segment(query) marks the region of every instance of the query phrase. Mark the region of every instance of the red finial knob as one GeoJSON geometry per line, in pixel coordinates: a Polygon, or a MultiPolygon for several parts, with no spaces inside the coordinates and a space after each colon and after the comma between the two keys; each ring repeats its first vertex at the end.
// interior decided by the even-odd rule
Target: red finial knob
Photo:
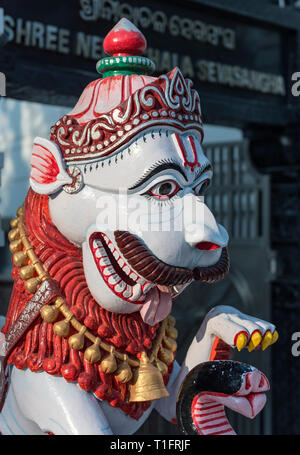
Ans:
{"type": "Polygon", "coordinates": [[[145,52],[147,44],[146,39],[140,30],[132,23],[126,18],[122,18],[112,29],[107,35],[104,40],[103,44],[103,48],[105,53],[113,57],[128,56],[136,56],[141,55],[145,52]]]}

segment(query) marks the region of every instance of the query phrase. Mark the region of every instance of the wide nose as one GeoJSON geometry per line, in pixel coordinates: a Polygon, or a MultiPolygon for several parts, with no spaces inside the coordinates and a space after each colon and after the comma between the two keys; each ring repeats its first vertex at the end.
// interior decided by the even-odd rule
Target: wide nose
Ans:
{"type": "Polygon", "coordinates": [[[188,244],[201,250],[211,250],[227,246],[229,237],[225,228],[221,225],[217,223],[212,213],[209,209],[206,204],[198,202],[196,212],[192,211],[187,214],[185,212],[185,239],[188,244]]]}

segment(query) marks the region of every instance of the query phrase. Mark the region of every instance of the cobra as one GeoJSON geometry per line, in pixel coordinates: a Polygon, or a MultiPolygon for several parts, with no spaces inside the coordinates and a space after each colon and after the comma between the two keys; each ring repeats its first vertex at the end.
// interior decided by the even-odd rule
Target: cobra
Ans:
{"type": "MultiPolygon", "coordinates": [[[[49,139],[35,138],[31,162],[30,187],[24,203],[11,223],[10,248],[13,255],[13,291],[1,338],[1,410],[0,428],[1,434],[134,434],[154,409],[169,421],[176,422],[176,402],[178,395],[177,418],[184,431],[192,426],[188,423],[196,404],[191,404],[190,373],[199,365],[227,360],[231,348],[264,349],[276,341],[278,335],[273,324],[245,314],[231,307],[219,306],[208,311],[180,367],[176,361],[177,332],[171,311],[174,300],[194,280],[210,283],[223,279],[229,270],[228,235],[225,228],[218,223],[204,201],[205,191],[212,181],[213,170],[202,149],[203,127],[199,95],[178,68],[160,77],[151,77],[147,72],[153,69],[153,63],[142,55],[147,43],[140,31],[126,19],[122,19],[105,38],[104,49],[110,56],[101,60],[97,66],[103,77],[92,82],[85,88],[75,107],[52,126],[49,139]]],[[[224,394],[258,394],[258,400],[248,400],[248,415],[253,418],[265,404],[264,392],[268,387],[267,379],[256,385],[260,373],[253,374],[254,367],[236,368],[240,390],[230,387],[230,377],[224,385],[224,394]],[[243,384],[246,377],[256,384],[248,390],[243,384]]],[[[221,370],[216,368],[212,384],[222,394],[221,370]]],[[[212,371],[201,367],[199,373],[204,379],[212,371]]],[[[245,400],[233,409],[245,413],[245,400]]],[[[214,390],[204,390],[211,401],[215,399],[214,390]]],[[[222,400],[229,407],[238,400],[222,400]]]]}

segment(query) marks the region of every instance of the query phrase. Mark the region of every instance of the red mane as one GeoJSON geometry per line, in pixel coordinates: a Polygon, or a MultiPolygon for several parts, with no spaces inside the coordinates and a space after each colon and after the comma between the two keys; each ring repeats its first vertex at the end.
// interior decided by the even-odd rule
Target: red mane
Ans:
{"type": "MultiPolygon", "coordinates": [[[[88,328],[92,333],[108,343],[112,344],[121,352],[125,352],[135,357],[142,351],[151,349],[152,343],[159,325],[152,327],[145,324],[142,320],[138,312],[131,314],[122,314],[112,313],[99,306],[91,295],[85,279],[83,267],[81,249],[69,242],[57,229],[51,221],[48,204],[48,196],[40,195],[30,189],[25,200],[24,220],[28,238],[34,248],[35,252],[49,274],[59,285],[61,294],[76,318],[88,328]]],[[[118,383],[113,374],[103,374],[100,364],[92,364],[84,360],[84,351],[77,351],[70,348],[67,339],[54,336],[51,323],[46,323],[39,316],[33,323],[11,353],[8,362],[21,369],[30,368],[31,371],[44,371],[53,375],[61,375],[68,381],[77,381],[80,387],[86,390],[93,391],[98,398],[107,400],[111,405],[120,407],[133,418],[139,419],[145,409],[149,408],[150,402],[138,403],[128,403],[126,399],[129,385],[118,383]]],[[[25,282],[20,278],[18,268],[13,267],[12,274],[14,284],[5,325],[2,331],[6,333],[13,325],[18,316],[32,296],[25,288],[25,282]]],[[[164,377],[166,383],[168,379],[169,374],[164,377]]],[[[89,345],[87,341],[84,349],[89,345]]]]}

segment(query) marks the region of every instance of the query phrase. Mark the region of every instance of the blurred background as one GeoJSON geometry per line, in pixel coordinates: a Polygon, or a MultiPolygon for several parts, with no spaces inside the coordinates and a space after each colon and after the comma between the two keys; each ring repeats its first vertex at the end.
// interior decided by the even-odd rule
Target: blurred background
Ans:
{"type": "MultiPolygon", "coordinates": [[[[1,186],[0,216],[0,314],[6,314],[12,286],[11,259],[7,239],[10,220],[24,200],[28,189],[29,167],[34,136],[49,137],[50,127],[73,107],[85,86],[100,75],[95,70],[96,61],[103,57],[102,44],[104,37],[120,18],[127,17],[138,26],[147,38],[148,46],[146,55],[155,61],[158,75],[179,66],[185,77],[191,78],[200,95],[205,125],[204,150],[214,166],[214,182],[207,195],[207,202],[219,222],[226,227],[230,235],[231,272],[224,281],[215,285],[192,284],[173,306],[179,332],[179,346],[178,361],[182,359],[206,312],[217,304],[232,305],[244,312],[271,321],[277,325],[280,337],[278,343],[264,351],[235,353],[233,358],[250,363],[263,371],[272,383],[267,406],[253,421],[231,413],[229,418],[238,434],[300,434],[300,358],[292,354],[293,334],[300,331],[300,141],[299,133],[300,103],[297,82],[300,70],[300,2],[281,0],[184,0],[175,2],[159,0],[71,0],[63,2],[56,0],[36,1],[0,0],[0,72],[5,75],[6,87],[0,89],[0,158],[1,186]]],[[[177,434],[176,426],[166,422],[154,412],[138,434],[177,434]]]]}

